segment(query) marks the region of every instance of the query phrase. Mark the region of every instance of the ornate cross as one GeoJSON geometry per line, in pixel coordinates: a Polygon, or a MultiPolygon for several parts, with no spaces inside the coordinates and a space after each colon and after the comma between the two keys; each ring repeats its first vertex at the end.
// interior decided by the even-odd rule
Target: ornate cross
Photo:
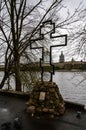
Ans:
{"type": "Polygon", "coordinates": [[[46,49],[45,51],[46,47],[42,44],[44,43],[42,42],[45,38],[45,36],[47,33],[49,34],[50,39],[55,40],[54,43],[55,43],[57,39],[62,38],[66,39],[65,40],[64,44],[63,41],[61,44],[57,44],[53,45],[55,44],[49,46],[49,48],[47,45],[47,48],[50,54],[48,55],[50,55],[49,59],[49,63],[51,67],[51,70],[49,71],[50,75],[50,80],[52,83],[53,76],[55,72],[54,65],[52,62],[52,51],[53,47],[55,47],[66,46],[67,44],[67,35],[57,35],[55,32],[55,23],[52,22],[52,20],[48,20],[50,21],[46,21],[42,23],[42,26],[41,24],[39,31],[40,29],[39,34],[40,35],[36,38],[32,38],[31,40],[30,49],[41,49],[42,51],[42,57],[40,59],[40,67],[42,71],[41,72],[41,81],[43,81],[44,68],[43,63],[44,65],[43,61],[45,60],[45,53],[46,49]],[[46,34],[44,34],[43,28],[44,30],[48,24],[49,25],[51,26],[51,30],[50,28],[49,32],[46,32],[46,34]],[[42,41],[40,42],[41,45],[40,46],[36,46],[35,43],[36,42],[38,41],[42,41]]]}

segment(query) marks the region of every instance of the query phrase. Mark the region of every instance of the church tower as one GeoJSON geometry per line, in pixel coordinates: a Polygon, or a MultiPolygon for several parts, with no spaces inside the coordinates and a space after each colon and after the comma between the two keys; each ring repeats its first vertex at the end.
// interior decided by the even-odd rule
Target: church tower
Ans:
{"type": "Polygon", "coordinates": [[[63,51],[61,51],[61,55],[59,57],[59,62],[62,63],[65,61],[63,51]]]}

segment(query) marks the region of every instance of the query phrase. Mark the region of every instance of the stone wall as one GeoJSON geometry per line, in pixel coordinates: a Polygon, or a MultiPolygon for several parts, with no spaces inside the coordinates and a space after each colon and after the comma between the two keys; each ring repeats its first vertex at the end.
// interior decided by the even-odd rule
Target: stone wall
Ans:
{"type": "Polygon", "coordinates": [[[47,116],[52,117],[52,118],[56,116],[63,115],[65,111],[65,105],[62,97],[59,91],[59,89],[57,85],[55,85],[57,84],[53,82],[49,82],[45,81],[46,82],[38,82],[34,85],[32,93],[31,93],[29,101],[27,103],[27,110],[28,114],[30,114],[32,116],[47,116]]]}

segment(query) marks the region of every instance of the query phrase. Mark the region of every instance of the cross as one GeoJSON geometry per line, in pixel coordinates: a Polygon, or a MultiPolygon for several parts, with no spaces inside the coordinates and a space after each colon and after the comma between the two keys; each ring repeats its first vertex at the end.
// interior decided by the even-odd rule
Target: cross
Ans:
{"type": "Polygon", "coordinates": [[[44,63],[46,56],[45,58],[46,47],[44,46],[42,41],[45,39],[45,35],[48,34],[49,34],[50,39],[55,40],[55,39],[64,38],[65,40],[64,44],[63,41],[61,44],[57,44],[53,45],[55,44],[49,46],[49,48],[47,45],[47,49],[50,56],[49,59],[49,63],[52,69],[49,71],[50,75],[50,80],[52,83],[54,72],[55,74],[54,64],[52,62],[52,49],[55,47],[66,46],[67,44],[67,35],[66,34],[64,35],[57,35],[55,32],[55,23],[52,22],[52,20],[47,21],[43,22],[41,26],[40,25],[39,34],[37,38],[32,38],[31,41],[30,45],[30,49],[41,49],[42,51],[42,57],[40,59],[40,67],[42,71],[41,72],[41,80],[43,83],[44,69],[43,63],[44,65],[43,61],[44,63]],[[48,31],[50,32],[47,32],[48,28],[47,29],[45,34],[44,35],[44,31],[47,26],[47,25],[51,25],[49,27],[53,28],[48,31]],[[41,45],[40,46],[36,46],[35,43],[36,42],[38,41],[41,41],[41,45]]]}

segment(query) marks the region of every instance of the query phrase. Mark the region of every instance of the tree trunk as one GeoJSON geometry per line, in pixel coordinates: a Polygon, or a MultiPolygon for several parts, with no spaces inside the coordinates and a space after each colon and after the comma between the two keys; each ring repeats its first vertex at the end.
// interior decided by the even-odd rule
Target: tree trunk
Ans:
{"type": "Polygon", "coordinates": [[[15,80],[15,86],[16,90],[15,88],[16,91],[21,91],[21,84],[20,71],[20,59],[18,53],[16,51],[14,59],[14,66],[15,80]]]}
{"type": "Polygon", "coordinates": [[[7,80],[8,76],[9,75],[5,73],[3,78],[0,84],[0,89],[2,89],[4,85],[6,80],[7,80]]]}
{"type": "MultiPolygon", "coordinates": [[[[21,91],[21,84],[20,71],[20,64],[19,60],[20,62],[19,58],[18,53],[16,53],[14,59],[15,59],[14,62],[14,66],[15,80],[15,90],[17,91],[21,91]]],[[[6,80],[7,80],[8,77],[9,79],[9,73],[7,72],[6,71],[0,85],[0,89],[2,89],[4,85],[6,80]]]]}

